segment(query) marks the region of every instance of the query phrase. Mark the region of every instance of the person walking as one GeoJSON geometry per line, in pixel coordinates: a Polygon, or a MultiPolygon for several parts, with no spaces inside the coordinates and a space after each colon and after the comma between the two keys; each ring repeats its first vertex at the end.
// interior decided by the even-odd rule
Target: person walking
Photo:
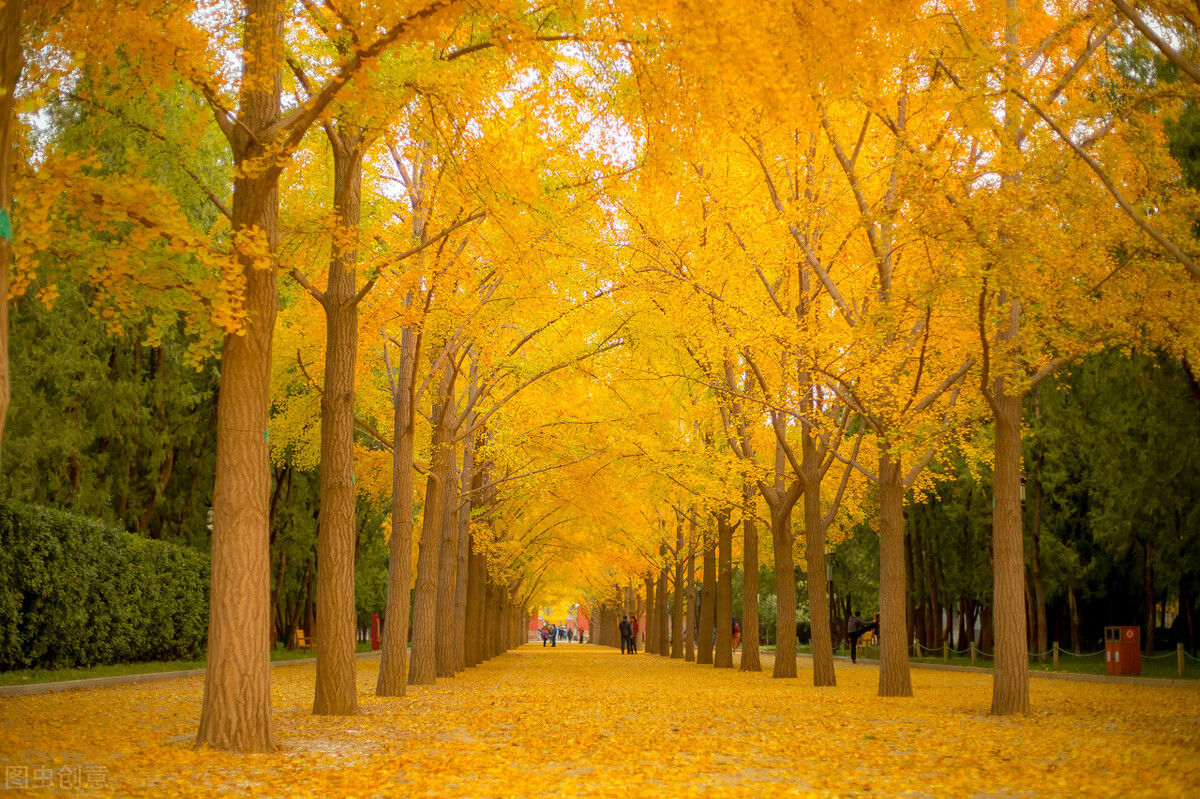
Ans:
{"type": "Polygon", "coordinates": [[[735,617],[732,623],[732,650],[735,651],[739,648],[741,639],[741,627],[735,617]]]}
{"type": "Polygon", "coordinates": [[[619,624],[619,629],[621,644],[621,653],[625,654],[628,652],[631,627],[627,616],[623,616],[619,624]]]}
{"type": "Polygon", "coordinates": [[[628,654],[637,654],[638,636],[640,632],[640,625],[636,615],[631,619],[630,626],[630,634],[629,643],[627,649],[628,654]]]}
{"type": "Polygon", "coordinates": [[[543,625],[539,632],[543,643],[543,647],[545,647],[547,643],[549,633],[547,625],[543,625]]]}
{"type": "Polygon", "coordinates": [[[850,644],[851,659],[852,663],[856,663],[856,651],[857,643],[860,637],[869,631],[879,631],[879,625],[877,621],[868,623],[863,620],[856,611],[852,611],[850,616],[847,620],[846,626],[847,634],[850,644]]]}
{"type": "Polygon", "coordinates": [[[550,632],[551,646],[552,648],[556,647],[556,644],[558,636],[558,630],[557,626],[552,624],[550,628],[550,632]]]}

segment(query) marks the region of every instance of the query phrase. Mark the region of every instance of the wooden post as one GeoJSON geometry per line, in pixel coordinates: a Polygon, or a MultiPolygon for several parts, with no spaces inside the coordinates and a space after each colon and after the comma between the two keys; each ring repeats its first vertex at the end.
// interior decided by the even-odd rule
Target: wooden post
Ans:
{"type": "Polygon", "coordinates": [[[1059,644],[1056,640],[1053,644],[1053,670],[1058,672],[1059,668],[1059,644]]]}
{"type": "Polygon", "coordinates": [[[969,642],[970,659],[971,665],[973,667],[977,666],[976,665],[976,648],[973,640],[969,642]]]}
{"type": "Polygon", "coordinates": [[[913,659],[919,660],[920,656],[919,646],[918,641],[914,639],[912,647],[913,655],[913,659]]]}
{"type": "Polygon", "coordinates": [[[1184,658],[1184,646],[1182,642],[1177,643],[1177,666],[1178,676],[1181,680],[1184,675],[1184,667],[1185,663],[1184,658]]]}
{"type": "Polygon", "coordinates": [[[943,658],[945,662],[949,663],[949,646],[948,641],[943,641],[943,658]]]}

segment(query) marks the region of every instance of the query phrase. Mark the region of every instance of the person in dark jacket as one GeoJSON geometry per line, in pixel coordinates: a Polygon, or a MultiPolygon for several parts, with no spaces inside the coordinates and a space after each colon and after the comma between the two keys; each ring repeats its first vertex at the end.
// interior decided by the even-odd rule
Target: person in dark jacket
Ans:
{"type": "Polygon", "coordinates": [[[624,654],[628,652],[630,646],[629,641],[631,633],[631,627],[627,616],[623,616],[619,624],[619,629],[621,645],[621,652],[624,654]]]}
{"type": "Polygon", "coordinates": [[[874,621],[870,623],[865,622],[856,611],[852,611],[846,625],[847,633],[850,643],[851,659],[854,664],[856,661],[856,649],[858,640],[861,636],[870,631],[878,631],[879,627],[879,623],[874,621]]]}

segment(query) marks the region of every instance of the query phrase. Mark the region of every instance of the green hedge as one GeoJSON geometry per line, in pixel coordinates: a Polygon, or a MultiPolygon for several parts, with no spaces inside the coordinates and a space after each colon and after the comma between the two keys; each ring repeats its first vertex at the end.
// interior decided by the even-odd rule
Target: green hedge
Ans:
{"type": "Polygon", "coordinates": [[[92,519],[0,498],[0,670],[35,667],[57,668],[155,660],[197,659],[203,656],[208,621],[209,559],[206,554],[175,544],[148,539],[109,527],[92,519]]]}

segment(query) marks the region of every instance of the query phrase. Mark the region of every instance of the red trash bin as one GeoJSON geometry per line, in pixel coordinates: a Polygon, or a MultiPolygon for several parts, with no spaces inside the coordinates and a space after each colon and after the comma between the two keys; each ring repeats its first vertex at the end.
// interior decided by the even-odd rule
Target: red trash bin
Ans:
{"type": "Polygon", "coordinates": [[[1110,626],[1105,628],[1105,641],[1106,673],[1110,675],[1141,675],[1140,635],[1140,626],[1110,626]]]}

